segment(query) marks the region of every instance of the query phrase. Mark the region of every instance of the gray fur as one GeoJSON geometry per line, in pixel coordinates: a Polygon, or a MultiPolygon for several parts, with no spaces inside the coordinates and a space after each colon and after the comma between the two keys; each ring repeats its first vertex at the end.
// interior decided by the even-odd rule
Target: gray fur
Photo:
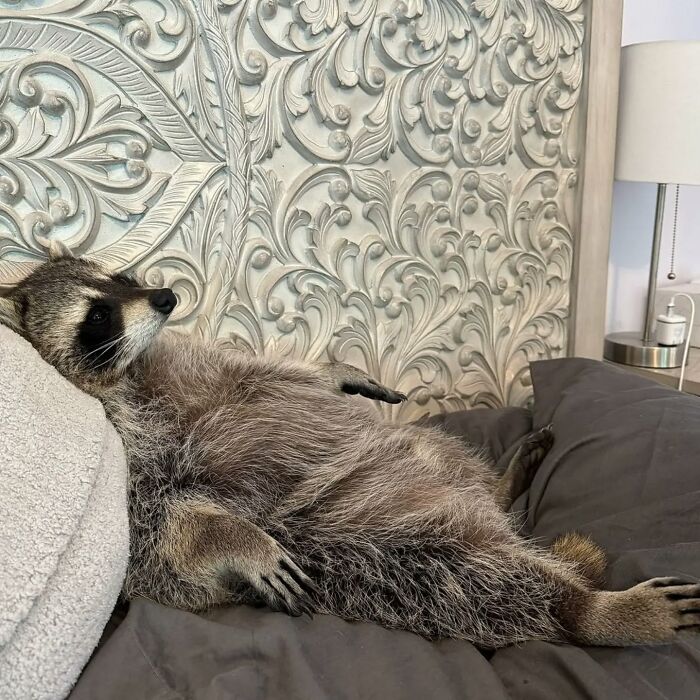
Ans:
{"type": "Polygon", "coordinates": [[[601,551],[591,543],[571,534],[550,553],[519,537],[510,516],[502,509],[531,476],[536,445],[522,451],[529,459],[513,464],[500,486],[481,454],[438,430],[386,423],[374,411],[341,395],[343,390],[393,402],[406,398],[348,366],[314,365],[223,350],[171,332],[158,333],[165,320],[146,305],[149,291],[110,276],[92,263],[63,257],[59,257],[33,273],[0,305],[0,320],[19,330],[44,357],[81,388],[99,398],[124,440],[130,471],[131,560],[124,590],[126,597],[143,596],[190,611],[231,603],[266,603],[294,614],[316,611],[408,630],[429,638],[460,637],[490,648],[534,639],[602,644],[650,643],[672,639],[679,629],[697,627],[695,608],[700,587],[680,581],[658,586],[651,581],[624,592],[600,592],[592,583],[605,567],[601,551]],[[110,303],[117,311],[103,343],[112,349],[104,362],[93,362],[101,347],[87,352],[81,334],[92,303],[110,303]]]}

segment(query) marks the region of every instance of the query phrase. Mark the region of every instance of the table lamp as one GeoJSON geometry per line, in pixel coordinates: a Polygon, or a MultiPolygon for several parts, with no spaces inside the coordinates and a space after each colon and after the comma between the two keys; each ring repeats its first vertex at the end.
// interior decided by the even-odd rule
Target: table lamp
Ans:
{"type": "Polygon", "coordinates": [[[618,363],[651,368],[672,368],[681,366],[684,345],[662,346],[655,341],[654,328],[655,300],[666,188],[668,183],[700,185],[700,41],[663,41],[631,45],[622,48],[615,178],[619,180],[653,182],[658,184],[653,240],[644,326],[643,332],[612,333],[605,337],[604,358],[618,363]]]}

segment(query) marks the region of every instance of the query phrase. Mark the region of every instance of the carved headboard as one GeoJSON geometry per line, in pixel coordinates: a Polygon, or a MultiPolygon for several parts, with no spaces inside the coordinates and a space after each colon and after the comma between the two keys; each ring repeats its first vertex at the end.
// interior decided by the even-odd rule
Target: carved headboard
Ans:
{"type": "Polygon", "coordinates": [[[137,269],[153,284],[173,286],[180,300],[175,321],[198,333],[256,351],[349,361],[364,367],[410,396],[400,418],[475,405],[523,404],[529,397],[528,361],[573,352],[596,355],[594,340],[602,334],[621,0],[141,0],[0,0],[0,283],[12,284],[44,255],[43,238],[55,238],[118,269],[137,269]]]}

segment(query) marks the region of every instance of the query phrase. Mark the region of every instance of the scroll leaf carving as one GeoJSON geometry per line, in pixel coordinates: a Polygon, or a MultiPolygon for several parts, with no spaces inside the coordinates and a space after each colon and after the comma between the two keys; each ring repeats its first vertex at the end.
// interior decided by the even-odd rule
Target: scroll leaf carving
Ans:
{"type": "Polygon", "coordinates": [[[151,283],[172,285],[181,300],[175,321],[193,331],[246,351],[355,362],[410,396],[405,406],[379,408],[405,421],[426,413],[481,405],[526,404],[531,394],[527,362],[565,351],[574,235],[569,218],[575,210],[581,121],[576,119],[583,81],[587,0],[143,0],[14,0],[0,4],[0,284],[15,282],[43,257],[43,238],[61,237],[73,250],[92,254],[114,269],[136,269],[151,283]]]}

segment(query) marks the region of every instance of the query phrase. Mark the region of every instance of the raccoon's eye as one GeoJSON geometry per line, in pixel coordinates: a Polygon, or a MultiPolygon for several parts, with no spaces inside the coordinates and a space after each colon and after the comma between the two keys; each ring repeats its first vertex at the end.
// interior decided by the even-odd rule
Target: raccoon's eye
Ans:
{"type": "Polygon", "coordinates": [[[89,312],[87,316],[87,322],[93,325],[100,325],[106,322],[109,318],[109,308],[102,306],[97,306],[92,308],[89,312]]]}

